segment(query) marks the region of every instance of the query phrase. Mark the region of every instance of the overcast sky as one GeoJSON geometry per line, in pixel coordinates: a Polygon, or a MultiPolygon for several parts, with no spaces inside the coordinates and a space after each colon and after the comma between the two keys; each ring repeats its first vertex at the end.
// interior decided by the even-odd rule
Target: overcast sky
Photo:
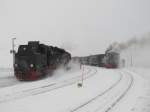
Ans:
{"type": "Polygon", "coordinates": [[[12,61],[11,55],[9,53],[11,46],[11,38],[16,36],[17,40],[17,45],[25,43],[30,40],[38,40],[44,43],[57,46],[66,48],[74,55],[87,55],[97,53],[103,53],[107,46],[111,43],[115,41],[124,41],[129,39],[136,35],[139,36],[148,32],[150,32],[150,0],[0,0],[0,63],[0,67],[5,67],[11,65],[12,61]]]}

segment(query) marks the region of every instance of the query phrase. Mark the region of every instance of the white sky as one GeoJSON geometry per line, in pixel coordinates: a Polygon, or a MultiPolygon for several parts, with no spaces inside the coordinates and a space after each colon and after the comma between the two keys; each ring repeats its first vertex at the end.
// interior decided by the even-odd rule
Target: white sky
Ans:
{"type": "Polygon", "coordinates": [[[87,55],[97,53],[103,53],[107,46],[111,43],[115,41],[124,41],[136,35],[138,36],[148,32],[150,32],[150,0],[0,0],[0,63],[0,67],[6,67],[11,65],[12,61],[11,55],[9,53],[11,46],[11,38],[16,36],[17,40],[17,44],[27,43],[28,40],[38,40],[50,45],[54,45],[67,48],[74,55],[87,55]]]}

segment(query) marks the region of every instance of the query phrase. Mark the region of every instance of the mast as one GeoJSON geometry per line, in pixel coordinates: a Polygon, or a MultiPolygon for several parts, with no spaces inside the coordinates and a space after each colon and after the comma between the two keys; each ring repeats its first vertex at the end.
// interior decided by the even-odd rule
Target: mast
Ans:
{"type": "Polygon", "coordinates": [[[15,61],[15,39],[17,38],[12,38],[12,50],[9,52],[12,53],[13,57],[13,67],[14,69],[15,61]]]}

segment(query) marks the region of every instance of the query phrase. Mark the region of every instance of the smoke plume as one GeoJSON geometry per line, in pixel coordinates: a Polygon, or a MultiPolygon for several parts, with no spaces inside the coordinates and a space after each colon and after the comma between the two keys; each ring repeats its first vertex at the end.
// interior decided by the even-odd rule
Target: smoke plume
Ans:
{"type": "Polygon", "coordinates": [[[133,46],[142,46],[140,47],[150,45],[150,33],[146,35],[145,35],[141,38],[137,38],[135,37],[125,42],[121,43],[115,42],[111,44],[108,48],[106,52],[118,52],[119,53],[123,51],[124,50],[131,48],[133,46]]]}

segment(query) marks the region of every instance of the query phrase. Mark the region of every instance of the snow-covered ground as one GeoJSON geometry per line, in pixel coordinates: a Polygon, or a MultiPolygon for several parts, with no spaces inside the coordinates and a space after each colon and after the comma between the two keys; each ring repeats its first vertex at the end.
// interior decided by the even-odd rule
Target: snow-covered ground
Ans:
{"type": "Polygon", "coordinates": [[[116,112],[150,112],[150,61],[149,56],[150,58],[150,51],[149,53],[150,46],[149,41],[148,39],[147,43],[143,44],[139,44],[135,43],[130,47],[122,52],[121,54],[121,58],[125,59],[125,65],[126,69],[130,71],[134,77],[134,85],[132,88],[124,98],[126,100],[124,100],[116,106],[113,110],[116,112]],[[123,108],[124,110],[124,111],[122,110],[123,108]]]}
{"type": "MultiPolygon", "coordinates": [[[[149,112],[149,88],[148,75],[149,71],[142,69],[131,68],[129,69],[113,69],[115,70],[110,69],[100,68],[96,67],[84,66],[84,72],[82,69],[78,69],[71,71],[65,72],[59,71],[55,73],[52,77],[48,77],[44,79],[38,81],[30,82],[18,82],[14,81],[15,83],[13,86],[10,82],[8,85],[1,86],[0,91],[0,110],[4,112],[35,112],[33,111],[40,112],[50,112],[48,111],[55,112],[104,112],[108,111],[117,112],[149,112]],[[81,81],[81,76],[83,72],[84,74],[83,88],[76,85],[81,81]],[[145,74],[142,74],[144,70],[145,74]]],[[[12,77],[9,79],[13,79],[12,73],[7,75],[12,77]]],[[[2,79],[5,77],[1,77],[1,81],[2,79]]],[[[5,72],[3,71],[1,74],[5,72]]]]}
{"type": "Polygon", "coordinates": [[[137,74],[139,78],[139,84],[137,81],[137,85],[142,88],[139,91],[137,87],[137,92],[135,94],[139,93],[143,93],[141,94],[136,98],[136,102],[133,107],[132,110],[132,111],[137,112],[150,112],[150,69],[148,68],[140,68],[142,67],[138,68],[137,67],[135,68],[130,69],[137,74]]]}

